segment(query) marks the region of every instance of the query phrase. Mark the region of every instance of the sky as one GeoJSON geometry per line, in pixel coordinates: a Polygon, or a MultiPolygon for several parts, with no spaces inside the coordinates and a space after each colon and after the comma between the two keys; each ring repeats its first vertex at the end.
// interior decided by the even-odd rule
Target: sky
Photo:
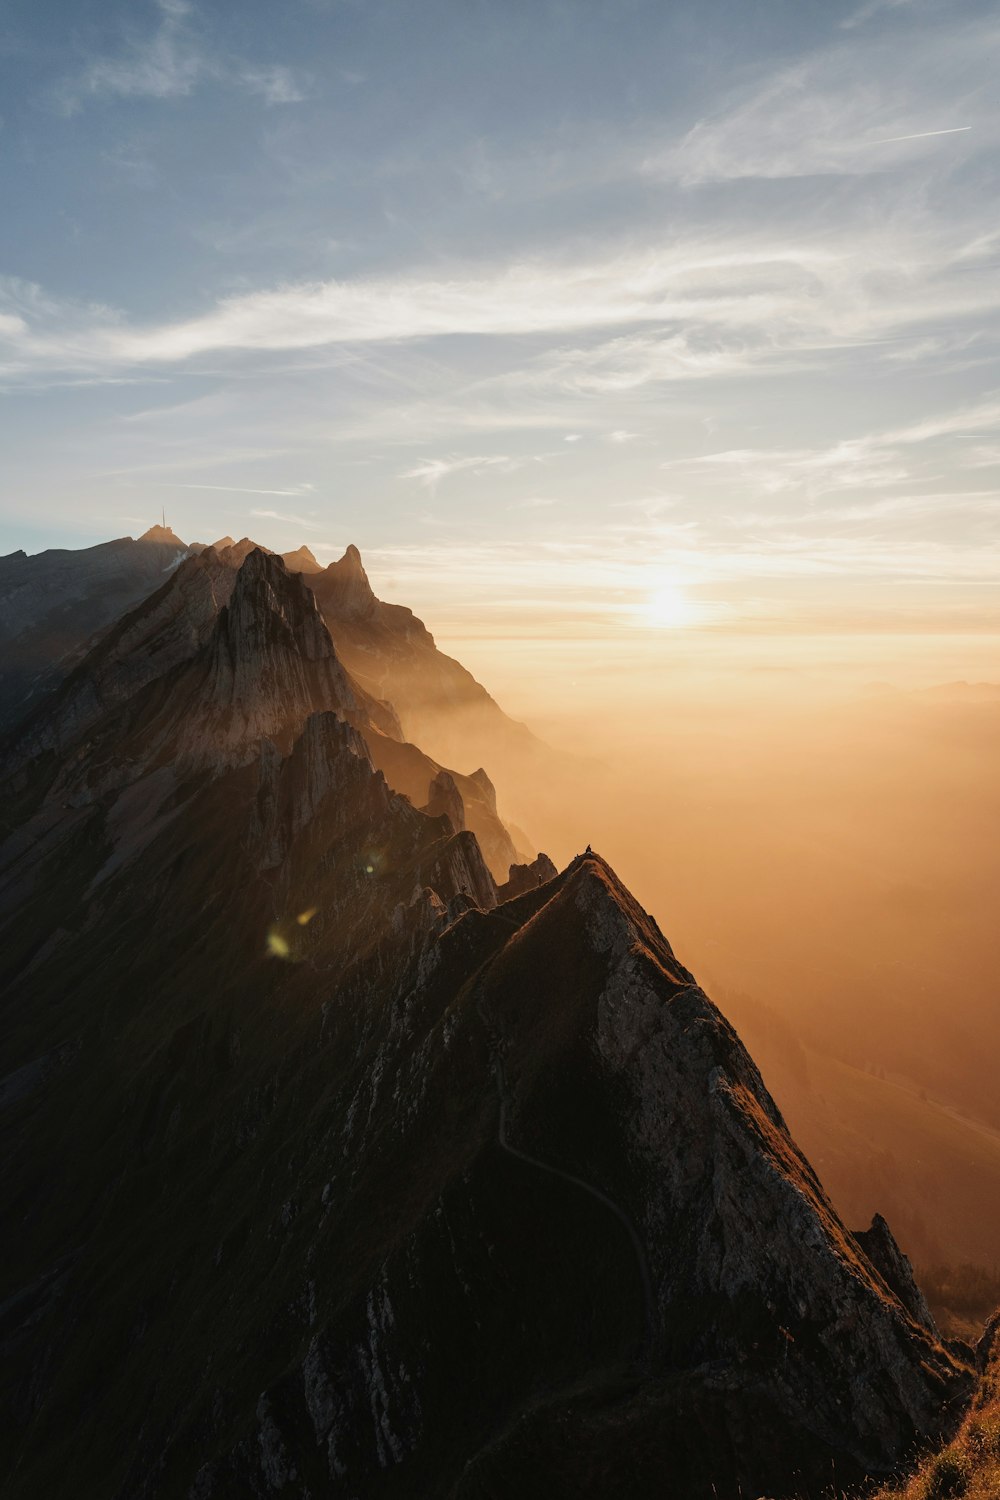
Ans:
{"type": "Polygon", "coordinates": [[[550,638],[576,642],[627,631],[790,632],[968,642],[970,671],[988,661],[1000,630],[1000,214],[1000,11],[958,0],[321,0],[0,0],[0,552],[92,544],[166,519],[186,541],[248,535],[277,550],[307,544],[324,563],[356,542],[379,594],[408,603],[455,639],[550,638]]]}

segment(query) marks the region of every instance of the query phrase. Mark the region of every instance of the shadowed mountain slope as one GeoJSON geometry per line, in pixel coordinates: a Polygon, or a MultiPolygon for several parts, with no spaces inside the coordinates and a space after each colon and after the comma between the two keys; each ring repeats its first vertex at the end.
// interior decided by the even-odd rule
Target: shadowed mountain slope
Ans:
{"type": "Polygon", "coordinates": [[[52,549],[29,557],[22,550],[0,558],[0,729],[15,722],[38,697],[60,681],[80,657],[90,642],[131,606],[159,587],[165,575],[179,564],[188,549],[168,528],[155,526],[137,540],[122,538],[81,550],[52,549]]]}
{"type": "Polygon", "coordinates": [[[362,700],[313,703],[354,690],[282,561],[254,552],[194,652],[126,700],[125,717],[52,748],[47,795],[30,766],[7,811],[12,830],[0,851],[0,979],[4,985],[3,1194],[17,1232],[0,1293],[4,1360],[3,1489],[12,1497],[294,1497],[667,1496],[807,1495],[893,1469],[916,1445],[946,1430],[973,1380],[966,1362],[936,1340],[885,1226],[855,1237],[840,1222],[737,1036],[605,863],[589,853],[555,876],[540,860],[525,891],[501,903],[474,833],[454,830],[446,781],[436,787],[445,810],[422,811],[392,789],[370,759],[362,700]]]}
{"type": "MultiPolygon", "coordinates": [[[[53,718],[47,698],[69,676],[72,707],[59,710],[72,738],[79,722],[93,722],[109,695],[119,702],[144,681],[165,676],[167,667],[190,656],[228,599],[242,565],[253,552],[274,556],[247,538],[235,542],[228,536],[209,546],[197,542],[188,548],[168,531],[155,526],[138,542],[126,540],[81,552],[45,553],[28,559],[22,552],[0,561],[0,644],[5,649],[0,674],[0,730],[46,721],[51,739],[53,718]],[[184,582],[180,592],[162,586],[163,571],[149,572],[149,558],[170,554],[166,572],[178,569],[184,582]],[[143,601],[122,620],[116,617],[135,600],[143,601]],[[27,677],[17,663],[31,661],[27,677]],[[58,616],[59,634],[49,627],[58,616]],[[75,671],[86,654],[86,669],[75,671]]],[[[335,602],[325,623],[336,626],[335,649],[351,675],[355,696],[362,698],[376,735],[369,749],[394,786],[422,806],[443,766],[401,733],[398,715],[371,675],[372,657],[388,647],[398,656],[397,630],[384,631],[367,607],[375,602],[354,547],[341,562],[323,571],[306,547],[282,558],[288,570],[311,584],[311,574],[326,580],[325,593],[335,602]],[[356,631],[334,618],[337,610],[356,623],[365,616],[364,647],[358,657],[356,631]],[[360,677],[340,648],[342,634],[345,652],[362,667],[360,677]]],[[[467,825],[476,832],[497,879],[504,880],[511,863],[529,853],[526,836],[518,834],[519,848],[497,811],[495,788],[482,769],[468,777],[452,772],[465,806],[467,825]]],[[[429,634],[416,622],[431,651],[477,700],[488,704],[487,720],[497,728],[513,725],[462,667],[435,651],[429,634]]],[[[417,682],[417,667],[405,654],[393,683],[417,682]]],[[[459,736],[449,740],[461,761],[468,763],[469,745],[459,736]]],[[[410,611],[377,604],[392,619],[414,621],[410,611]]],[[[513,726],[526,744],[536,745],[526,730],[513,726]]]]}
{"type": "MultiPolygon", "coordinates": [[[[393,707],[372,697],[343,669],[312,595],[280,559],[257,548],[241,556],[238,569],[226,561],[233,551],[208,548],[185,560],[159,589],[109,631],[55,692],[42,700],[0,748],[0,772],[11,791],[48,787],[52,795],[70,796],[81,758],[92,778],[87,794],[134,773],[135,766],[240,759],[266,735],[284,744],[312,711],[328,708],[341,712],[365,737],[373,760],[394,787],[422,806],[443,768],[414,745],[404,742],[393,707]]],[[[472,777],[452,776],[468,826],[477,833],[497,878],[503,880],[518,853],[497,811],[495,793],[484,771],[472,777]]]]}

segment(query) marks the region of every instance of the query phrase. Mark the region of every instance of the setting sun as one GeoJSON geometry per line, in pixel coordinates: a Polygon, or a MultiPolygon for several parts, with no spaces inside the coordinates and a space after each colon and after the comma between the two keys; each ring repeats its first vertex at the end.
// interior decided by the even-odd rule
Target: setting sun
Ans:
{"type": "Polygon", "coordinates": [[[691,624],[695,616],[695,610],[681,588],[673,584],[666,584],[660,586],[649,595],[642,606],[643,619],[650,625],[663,628],[678,628],[691,624]]]}

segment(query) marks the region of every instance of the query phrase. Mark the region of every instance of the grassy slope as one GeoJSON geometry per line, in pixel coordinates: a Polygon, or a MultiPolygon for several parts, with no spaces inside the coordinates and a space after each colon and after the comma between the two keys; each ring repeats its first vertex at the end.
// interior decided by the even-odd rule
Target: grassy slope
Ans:
{"type": "Polygon", "coordinates": [[[994,1342],[994,1354],[984,1374],[978,1397],[952,1442],[922,1463],[914,1475],[900,1487],[892,1487],[880,1491],[872,1500],[954,1500],[996,1500],[1000,1493],[1000,1352],[994,1342]]]}

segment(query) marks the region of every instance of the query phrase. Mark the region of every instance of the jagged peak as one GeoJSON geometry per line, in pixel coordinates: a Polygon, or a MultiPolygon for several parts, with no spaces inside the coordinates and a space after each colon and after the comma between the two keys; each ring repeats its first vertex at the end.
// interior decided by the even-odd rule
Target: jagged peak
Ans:
{"type": "Polygon", "coordinates": [[[289,571],[281,557],[263,548],[253,546],[240,563],[228,608],[220,614],[220,628],[231,637],[235,634],[241,644],[256,639],[260,632],[270,630],[265,623],[268,617],[277,617],[291,638],[295,637],[308,658],[334,656],[332,642],[319,614],[315,598],[298,574],[289,571]]]}
{"type": "Polygon", "coordinates": [[[482,793],[484,802],[493,813],[497,813],[497,798],[495,786],[484,768],[480,767],[467,777],[482,793]]]}
{"type": "Polygon", "coordinates": [[[677,958],[669,942],[652,916],[642,907],[607,861],[588,846],[584,852],[574,857],[554,882],[545,883],[545,889],[558,893],[561,899],[570,899],[588,916],[592,939],[599,950],[615,958],[640,949],[656,954],[656,963],[672,983],[683,988],[694,987],[696,982],[693,975],[677,958]]]}
{"type": "Polygon", "coordinates": [[[390,794],[382,775],[374,770],[362,735],[334,711],[320,709],[307,717],[288,754],[283,756],[270,738],[261,740],[258,755],[258,795],[252,834],[264,869],[279,866],[294,839],[313,822],[328,798],[334,802],[333,822],[367,811],[372,816],[384,813],[390,794]]]}
{"type": "Polygon", "coordinates": [[[369,765],[373,775],[377,774],[373,765],[364,738],[357,730],[333,710],[319,710],[308,716],[293,748],[293,754],[320,757],[329,746],[348,751],[369,765]]]}
{"type": "Polygon", "coordinates": [[[370,615],[376,610],[378,603],[363,566],[359,550],[352,543],[346,549],[342,557],[332,562],[314,577],[314,585],[321,594],[324,609],[335,615],[354,617],[370,615]]]}
{"type": "Polygon", "coordinates": [[[888,1287],[915,1321],[936,1337],[937,1329],[928,1304],[913,1275],[910,1261],[900,1248],[885,1218],[876,1212],[868,1229],[853,1231],[853,1236],[888,1287]]]}
{"type": "Polygon", "coordinates": [[[438,771],[430,783],[427,802],[425,810],[431,817],[447,816],[456,833],[466,828],[466,813],[463,799],[452,774],[444,769],[438,771]]]}
{"type": "MultiPolygon", "coordinates": [[[[240,575],[246,573],[248,577],[259,576],[290,576],[283,558],[264,547],[251,542],[238,570],[240,575]]],[[[239,544],[241,548],[248,539],[245,539],[239,544]]]]}
{"type": "Polygon", "coordinates": [[[274,556],[272,550],[256,542],[245,535],[240,541],[224,546],[221,542],[213,545],[213,549],[222,560],[231,566],[239,568],[248,556],[255,551],[274,556]]]}
{"type": "Polygon", "coordinates": [[[280,554],[289,571],[315,573],[323,572],[322,566],[307,546],[303,545],[297,549],[280,554]]]}

